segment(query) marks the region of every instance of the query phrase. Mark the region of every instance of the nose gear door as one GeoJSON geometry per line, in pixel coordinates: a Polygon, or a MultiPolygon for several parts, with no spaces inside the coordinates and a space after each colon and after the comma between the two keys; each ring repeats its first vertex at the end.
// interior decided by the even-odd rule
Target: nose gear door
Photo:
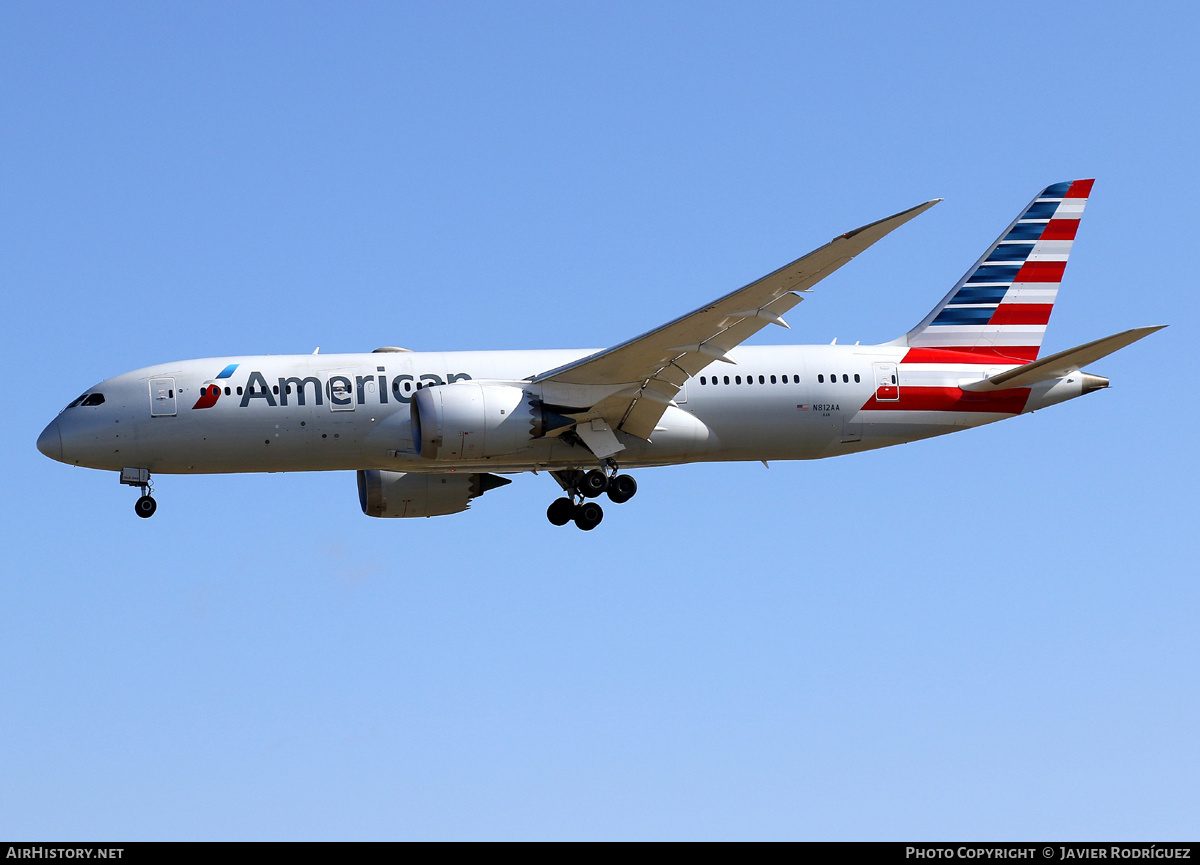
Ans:
{"type": "Polygon", "coordinates": [[[149,382],[150,412],[152,417],[174,416],[177,414],[175,381],[173,377],[151,378],[149,382]]]}

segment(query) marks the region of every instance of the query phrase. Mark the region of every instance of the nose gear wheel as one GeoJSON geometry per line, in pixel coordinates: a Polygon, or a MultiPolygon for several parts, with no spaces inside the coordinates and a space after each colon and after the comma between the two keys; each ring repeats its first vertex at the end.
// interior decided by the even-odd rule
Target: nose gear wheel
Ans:
{"type": "Polygon", "coordinates": [[[123,468],[120,475],[121,484],[140,488],[141,495],[135,503],[135,513],[142,518],[149,518],[156,512],[157,506],[156,500],[151,495],[153,488],[149,470],[142,468],[123,468]]]}

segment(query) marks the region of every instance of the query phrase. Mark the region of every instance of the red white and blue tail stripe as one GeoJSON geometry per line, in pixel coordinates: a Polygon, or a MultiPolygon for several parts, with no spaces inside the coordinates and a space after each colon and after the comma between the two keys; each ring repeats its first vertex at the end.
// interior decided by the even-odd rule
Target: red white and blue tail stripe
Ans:
{"type": "Polygon", "coordinates": [[[1022,363],[1036,360],[1082,214],[1094,180],[1086,179],[1055,184],[1042,191],[932,311],[903,341],[911,347],[904,362],[1022,363]]]}

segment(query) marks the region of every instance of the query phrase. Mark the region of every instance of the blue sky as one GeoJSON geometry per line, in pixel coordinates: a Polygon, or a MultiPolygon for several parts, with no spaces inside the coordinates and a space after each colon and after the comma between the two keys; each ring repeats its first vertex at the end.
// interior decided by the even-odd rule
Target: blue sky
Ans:
{"type": "Polygon", "coordinates": [[[7,301],[0,348],[8,375],[0,629],[0,837],[103,839],[576,838],[1180,838],[1200,830],[1200,635],[1196,560],[1197,412],[1188,391],[1197,311],[1194,283],[1197,12],[1187,4],[619,4],[6,4],[0,12],[0,272],[7,301]],[[942,439],[818,463],[705,465],[642,471],[638,497],[589,534],[549,526],[542,513],[556,491],[548,477],[523,477],[456,517],[396,522],[363,517],[351,473],[159,477],[157,516],[140,521],[114,476],[46,461],[33,447],[40,428],[87,385],[125,370],[174,359],[249,353],[607,346],[763,275],[841,232],[936,196],[947,200],[826,280],[789,318],[788,342],[888,341],[920,319],[1034,193],[1051,182],[1097,177],[1045,347],[1056,351],[1136,325],[1173,326],[1095,366],[1114,388],[1037,414],[942,439]]]}

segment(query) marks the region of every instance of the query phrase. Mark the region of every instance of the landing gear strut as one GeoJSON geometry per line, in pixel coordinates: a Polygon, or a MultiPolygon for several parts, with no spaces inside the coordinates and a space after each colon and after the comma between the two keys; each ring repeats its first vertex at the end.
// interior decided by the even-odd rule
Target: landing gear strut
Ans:
{"type": "Polygon", "coordinates": [[[152,490],[152,484],[149,470],[140,468],[125,468],[121,470],[120,482],[125,485],[138,487],[142,494],[135,504],[135,513],[142,518],[149,518],[155,513],[157,506],[155,499],[150,494],[152,490]]]}
{"type": "Polygon", "coordinates": [[[562,526],[573,521],[582,531],[591,531],[603,520],[603,508],[593,500],[606,492],[613,504],[619,504],[629,500],[637,491],[637,483],[631,476],[618,474],[618,465],[610,459],[604,462],[601,468],[585,472],[580,470],[565,470],[550,472],[566,494],[552,502],[547,511],[547,518],[553,525],[562,526]]]}

